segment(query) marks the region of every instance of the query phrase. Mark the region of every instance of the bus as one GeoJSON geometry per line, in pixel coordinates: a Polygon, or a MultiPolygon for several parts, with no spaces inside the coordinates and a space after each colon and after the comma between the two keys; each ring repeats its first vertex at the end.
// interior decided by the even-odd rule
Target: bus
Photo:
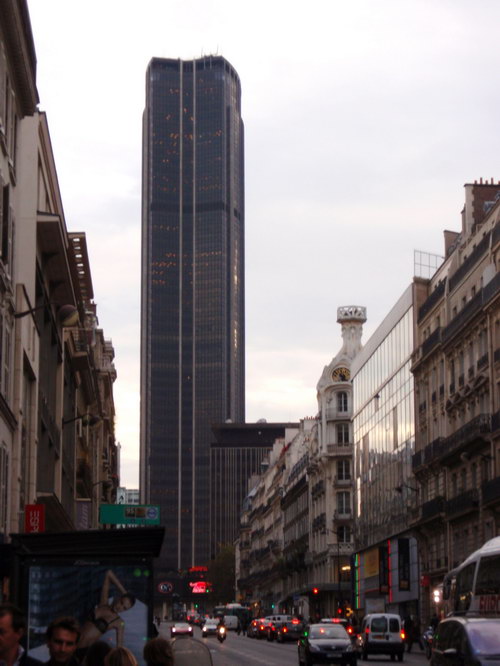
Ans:
{"type": "Polygon", "coordinates": [[[238,616],[241,627],[246,627],[251,619],[251,612],[249,608],[240,604],[236,603],[230,603],[214,607],[213,612],[213,617],[222,617],[230,615],[238,616]]]}
{"type": "Polygon", "coordinates": [[[487,542],[479,549],[466,558],[463,563],[448,573],[445,577],[443,583],[443,600],[446,614],[463,614],[470,611],[485,614],[500,614],[500,537],[495,537],[487,542]]]}

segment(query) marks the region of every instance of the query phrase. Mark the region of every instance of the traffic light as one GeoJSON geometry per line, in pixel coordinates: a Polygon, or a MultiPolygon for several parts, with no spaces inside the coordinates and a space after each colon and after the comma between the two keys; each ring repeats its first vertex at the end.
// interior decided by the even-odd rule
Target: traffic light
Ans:
{"type": "Polygon", "coordinates": [[[314,587],[312,591],[314,595],[317,595],[319,593],[319,589],[316,587],[314,587]]]}

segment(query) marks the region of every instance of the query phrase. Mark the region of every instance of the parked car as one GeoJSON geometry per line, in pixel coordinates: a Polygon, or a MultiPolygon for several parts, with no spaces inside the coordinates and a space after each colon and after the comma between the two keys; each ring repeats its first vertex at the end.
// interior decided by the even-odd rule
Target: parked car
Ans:
{"type": "Polygon", "coordinates": [[[172,638],[180,636],[193,636],[193,628],[189,623],[185,622],[175,622],[171,627],[170,633],[172,638]]]}
{"type": "Polygon", "coordinates": [[[431,666],[462,666],[466,665],[481,666],[500,666],[500,617],[488,617],[452,616],[440,621],[433,638],[431,658],[430,662],[431,666]]]}
{"type": "Polygon", "coordinates": [[[298,641],[298,657],[299,665],[311,666],[313,663],[342,664],[342,666],[350,665],[355,666],[357,662],[357,654],[349,636],[343,626],[338,623],[320,623],[310,625],[304,630],[298,641]]]}
{"type": "Polygon", "coordinates": [[[404,656],[404,633],[400,615],[385,613],[375,613],[366,615],[363,619],[360,631],[356,638],[356,647],[362,658],[366,660],[370,654],[389,654],[393,662],[396,658],[402,663],[404,656]]]}

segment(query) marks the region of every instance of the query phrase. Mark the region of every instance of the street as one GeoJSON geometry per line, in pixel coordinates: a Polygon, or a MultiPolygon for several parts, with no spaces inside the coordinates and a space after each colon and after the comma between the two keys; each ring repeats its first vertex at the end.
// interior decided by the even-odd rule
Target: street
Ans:
{"type": "MultiPolygon", "coordinates": [[[[298,666],[297,649],[296,641],[282,644],[265,640],[253,639],[247,637],[242,634],[238,636],[235,632],[230,631],[225,642],[221,644],[214,635],[206,639],[201,639],[201,629],[194,627],[194,637],[201,640],[209,647],[214,666],[286,666],[293,665],[298,666]]],[[[427,666],[428,662],[420,648],[414,646],[411,654],[405,653],[404,662],[407,666],[427,666]]],[[[391,662],[390,656],[370,656],[368,664],[372,663],[378,666],[400,662],[391,662]]],[[[160,632],[165,638],[170,638],[169,630],[163,622],[160,632]]],[[[358,660],[359,666],[366,663],[358,660]]],[[[180,638],[176,640],[186,640],[180,638]]]]}

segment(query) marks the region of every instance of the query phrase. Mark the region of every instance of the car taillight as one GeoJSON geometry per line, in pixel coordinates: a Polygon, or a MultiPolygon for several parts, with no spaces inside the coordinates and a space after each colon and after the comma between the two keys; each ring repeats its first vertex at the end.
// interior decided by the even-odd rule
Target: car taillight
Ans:
{"type": "Polygon", "coordinates": [[[347,627],[347,632],[350,634],[354,633],[353,632],[353,628],[350,626],[347,627]]]}
{"type": "Polygon", "coordinates": [[[285,633],[287,632],[287,627],[286,626],[284,627],[283,628],[282,630],[284,634],[285,633]]]}
{"type": "Polygon", "coordinates": [[[264,630],[264,626],[262,625],[260,625],[259,629],[262,630],[264,630]]]}
{"type": "Polygon", "coordinates": [[[403,631],[401,631],[400,634],[401,639],[404,640],[405,640],[405,632],[403,631]]]}
{"type": "Polygon", "coordinates": [[[292,624],[295,625],[299,624],[301,622],[297,619],[293,619],[295,620],[292,620],[292,624]]]}
{"type": "Polygon", "coordinates": [[[366,636],[367,635],[371,632],[370,631],[369,627],[366,627],[365,632],[366,636]]]}

